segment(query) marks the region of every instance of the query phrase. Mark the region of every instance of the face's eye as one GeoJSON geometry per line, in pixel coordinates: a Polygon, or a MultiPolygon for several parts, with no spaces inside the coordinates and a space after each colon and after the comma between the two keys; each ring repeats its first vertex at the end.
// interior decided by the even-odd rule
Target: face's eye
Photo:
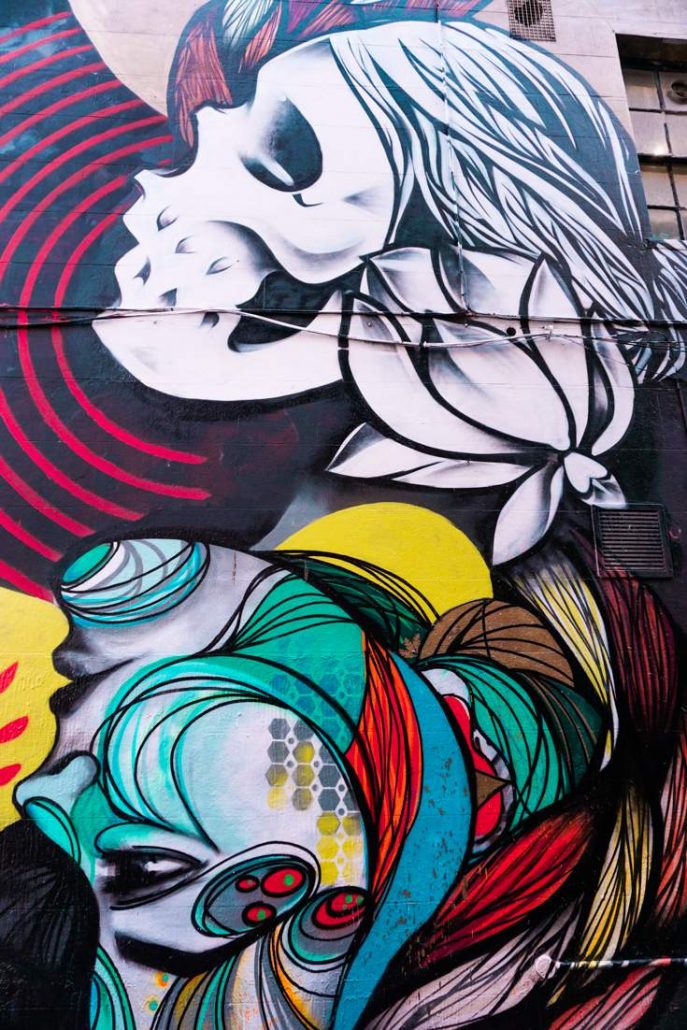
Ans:
{"type": "Polygon", "coordinates": [[[105,853],[99,863],[99,872],[103,891],[112,897],[112,907],[126,907],[148,901],[167,893],[185,882],[202,864],[198,860],[177,852],[154,849],[131,849],[105,853]]]}
{"type": "Polygon", "coordinates": [[[285,192],[299,193],[313,185],[322,175],[322,152],[313,128],[296,107],[288,99],[283,99],[271,110],[269,119],[264,119],[264,112],[261,112],[260,127],[254,150],[241,156],[244,167],[257,179],[268,187],[285,192]]]}

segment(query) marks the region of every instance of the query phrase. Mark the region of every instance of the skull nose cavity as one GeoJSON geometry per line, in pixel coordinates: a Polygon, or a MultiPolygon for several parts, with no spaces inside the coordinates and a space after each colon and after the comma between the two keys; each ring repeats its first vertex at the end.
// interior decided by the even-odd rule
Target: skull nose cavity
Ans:
{"type": "Polygon", "coordinates": [[[175,254],[190,254],[195,252],[193,247],[192,238],[190,237],[183,237],[177,244],[175,250],[175,254]]]}
{"type": "Polygon", "coordinates": [[[208,275],[214,275],[227,270],[235,263],[231,258],[224,256],[213,261],[209,266],[206,273],[208,275]]]}
{"type": "Polygon", "coordinates": [[[160,213],[157,218],[156,223],[158,229],[160,232],[177,221],[178,215],[173,211],[171,207],[165,207],[160,213]]]}
{"type": "Polygon", "coordinates": [[[146,259],[143,265],[133,278],[140,279],[141,283],[144,284],[149,280],[151,272],[151,264],[149,259],[146,259]]]}

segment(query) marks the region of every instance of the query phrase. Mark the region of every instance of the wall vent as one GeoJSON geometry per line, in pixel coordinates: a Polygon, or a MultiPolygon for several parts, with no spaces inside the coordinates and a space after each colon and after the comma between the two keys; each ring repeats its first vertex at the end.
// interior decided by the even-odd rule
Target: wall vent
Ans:
{"type": "Polygon", "coordinates": [[[597,570],[599,576],[611,576],[625,571],[649,578],[670,578],[673,573],[671,554],[664,509],[660,506],[638,505],[620,509],[593,509],[593,524],[597,570]]]}
{"type": "Polygon", "coordinates": [[[509,21],[509,30],[512,37],[520,39],[544,42],[551,42],[556,40],[555,30],[551,0],[507,0],[507,6],[509,21]]]}

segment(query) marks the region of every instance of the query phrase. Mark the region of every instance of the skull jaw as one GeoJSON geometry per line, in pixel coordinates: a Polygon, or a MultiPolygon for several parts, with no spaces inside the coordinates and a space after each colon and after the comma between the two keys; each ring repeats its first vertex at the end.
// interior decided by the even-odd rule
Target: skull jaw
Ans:
{"type": "MultiPolygon", "coordinates": [[[[223,312],[207,316],[203,313],[175,310],[142,314],[103,316],[93,322],[97,336],[118,362],[135,378],[151,389],[183,399],[222,402],[238,402],[292,398],[337,383],[341,378],[338,354],[338,338],[341,326],[341,294],[337,289],[307,328],[294,333],[285,327],[283,338],[253,346],[230,347],[229,340],[242,316],[238,313],[223,312]]],[[[256,324],[280,321],[256,316],[256,324]]],[[[287,327],[290,319],[285,315],[283,321],[287,327]]]]}

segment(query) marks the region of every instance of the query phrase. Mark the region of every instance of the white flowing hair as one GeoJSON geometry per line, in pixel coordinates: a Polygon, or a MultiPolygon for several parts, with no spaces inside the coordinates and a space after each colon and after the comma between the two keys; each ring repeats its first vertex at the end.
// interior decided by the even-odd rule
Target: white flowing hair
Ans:
{"type": "Polygon", "coordinates": [[[510,38],[503,31],[468,21],[447,23],[399,21],[377,28],[331,35],[328,40],[342,72],[377,126],[397,176],[398,200],[394,233],[400,231],[413,189],[418,189],[448,242],[469,249],[550,261],[563,278],[580,309],[588,317],[617,324],[617,335],[640,380],[673,374],[683,364],[685,328],[673,325],[687,319],[687,258],[679,247],[647,245],[648,223],[637,162],[631,142],[610,111],[582,79],[547,52],[510,38]]]}

